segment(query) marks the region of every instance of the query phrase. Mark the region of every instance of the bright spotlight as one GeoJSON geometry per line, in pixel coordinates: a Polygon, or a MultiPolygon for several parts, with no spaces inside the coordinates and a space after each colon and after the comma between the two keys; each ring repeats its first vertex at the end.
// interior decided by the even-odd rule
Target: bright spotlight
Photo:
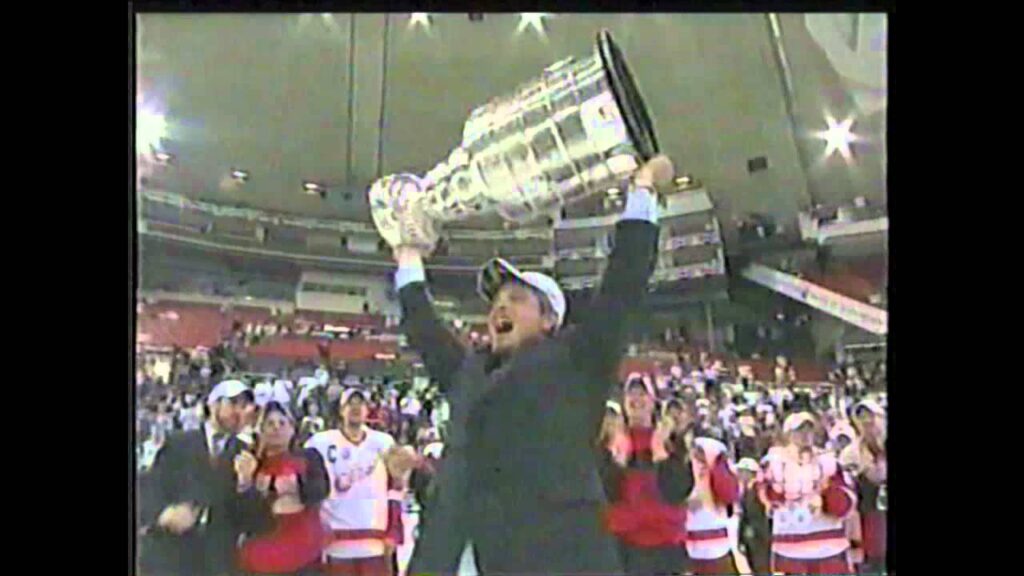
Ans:
{"type": "Polygon", "coordinates": [[[816,133],[816,136],[826,141],[825,157],[827,158],[838,152],[845,160],[849,160],[852,156],[850,144],[860,140],[852,131],[854,121],[853,117],[848,118],[841,122],[837,122],[832,116],[826,116],[827,130],[816,133]]]}
{"type": "Polygon", "coordinates": [[[521,34],[527,27],[533,27],[538,34],[543,37],[545,34],[544,23],[543,19],[549,15],[546,13],[521,13],[520,16],[521,20],[517,29],[517,34],[521,34]]]}
{"type": "Polygon", "coordinates": [[[411,13],[410,17],[409,26],[411,28],[421,24],[424,28],[429,28],[430,24],[430,17],[428,13],[411,13]]]}
{"type": "Polygon", "coordinates": [[[167,129],[167,122],[165,116],[146,110],[140,110],[137,116],[136,137],[137,148],[140,153],[148,153],[159,149],[161,140],[166,137],[167,129]]]}

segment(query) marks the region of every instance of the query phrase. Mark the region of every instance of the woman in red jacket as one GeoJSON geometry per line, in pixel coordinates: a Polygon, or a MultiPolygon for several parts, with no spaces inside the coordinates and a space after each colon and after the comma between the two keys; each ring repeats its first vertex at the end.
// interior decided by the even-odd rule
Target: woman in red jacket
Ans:
{"type": "Polygon", "coordinates": [[[624,398],[626,429],[610,434],[601,462],[601,471],[611,505],[606,518],[606,528],[619,538],[621,555],[627,574],[641,576],[679,574],[685,572],[686,558],[684,547],[686,510],[683,504],[693,485],[693,479],[682,435],[674,434],[675,422],[665,416],[655,429],[655,395],[652,385],[639,378],[631,378],[626,384],[624,398]]]}
{"type": "Polygon", "coordinates": [[[291,443],[295,435],[294,420],[286,407],[275,401],[265,406],[259,425],[260,436],[256,453],[244,452],[235,459],[235,466],[238,477],[238,497],[234,513],[247,536],[239,551],[239,569],[247,574],[274,575],[305,574],[317,565],[326,539],[319,515],[319,504],[329,493],[329,479],[323,462],[316,450],[296,451],[291,443]]]}

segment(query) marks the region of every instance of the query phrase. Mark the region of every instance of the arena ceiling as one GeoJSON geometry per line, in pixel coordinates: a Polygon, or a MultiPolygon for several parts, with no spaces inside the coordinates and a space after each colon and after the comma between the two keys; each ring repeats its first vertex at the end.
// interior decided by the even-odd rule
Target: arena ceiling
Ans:
{"type": "Polygon", "coordinates": [[[884,205],[885,30],[883,16],[766,14],[551,14],[532,20],[518,13],[488,14],[479,22],[461,14],[363,14],[142,14],[137,21],[139,144],[151,143],[173,156],[172,164],[149,179],[146,185],[208,201],[297,214],[367,220],[365,190],[378,176],[401,171],[424,172],[446,156],[457,143],[471,109],[539,75],[543,68],[568,56],[590,55],[597,30],[608,27],[622,48],[651,111],[662,146],[681,170],[704,182],[726,227],[736,215],[762,213],[795,225],[796,212],[814,203],[837,204],[862,196],[884,205]],[[850,157],[834,153],[818,133],[827,129],[829,117],[838,125],[849,119],[856,138],[850,157]],[[306,180],[328,189],[325,200],[304,192],[306,180]],[[769,168],[750,173],[748,160],[765,157],[769,168]],[[244,185],[229,177],[233,169],[248,173],[244,185]]]}

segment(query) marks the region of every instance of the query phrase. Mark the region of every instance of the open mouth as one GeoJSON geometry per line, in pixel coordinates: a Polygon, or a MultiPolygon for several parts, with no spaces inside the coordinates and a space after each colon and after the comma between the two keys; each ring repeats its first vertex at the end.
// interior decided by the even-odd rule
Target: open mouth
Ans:
{"type": "Polygon", "coordinates": [[[512,321],[506,318],[502,318],[495,321],[494,325],[496,333],[500,335],[510,333],[514,329],[514,325],[512,321]]]}

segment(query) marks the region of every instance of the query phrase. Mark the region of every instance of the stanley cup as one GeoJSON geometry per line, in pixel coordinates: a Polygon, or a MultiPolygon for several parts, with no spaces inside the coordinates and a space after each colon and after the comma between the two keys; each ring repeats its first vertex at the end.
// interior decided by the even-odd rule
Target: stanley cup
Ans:
{"type": "Polygon", "coordinates": [[[638,158],[645,161],[658,153],[658,145],[648,113],[621,52],[608,31],[600,31],[594,54],[585,60],[566,59],[547,68],[541,77],[519,87],[515,92],[474,109],[464,127],[462,141],[445,160],[425,175],[401,174],[387,176],[372,184],[368,194],[372,216],[379,233],[392,247],[415,240],[433,246],[444,223],[497,213],[506,220],[525,222],[552,213],[558,207],[623,183],[638,167],[638,158]]]}

